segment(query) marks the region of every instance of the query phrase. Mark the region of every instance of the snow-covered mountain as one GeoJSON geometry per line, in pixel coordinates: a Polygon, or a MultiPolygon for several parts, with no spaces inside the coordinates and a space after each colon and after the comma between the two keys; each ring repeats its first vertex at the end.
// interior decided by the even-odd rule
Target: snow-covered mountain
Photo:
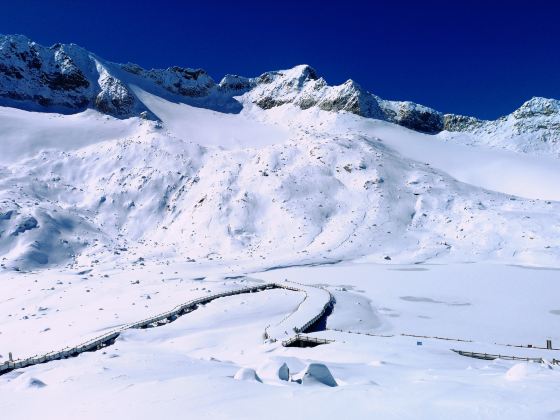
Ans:
{"type": "Polygon", "coordinates": [[[560,267],[560,101],[535,97],[508,116],[491,121],[441,113],[420,104],[383,100],[351,81],[332,87],[306,64],[249,78],[227,74],[219,83],[200,69],[145,70],[135,64],[113,64],[73,44],[43,47],[22,36],[0,36],[0,396],[2,418],[105,418],[207,417],[228,419],[373,417],[388,418],[556,418],[560,329],[557,274],[560,267]],[[296,341],[323,345],[290,348],[296,341]]]}
{"type": "Polygon", "coordinates": [[[103,260],[123,264],[158,258],[272,266],[363,258],[375,261],[419,262],[439,258],[463,261],[491,260],[560,266],[560,202],[559,140],[560,102],[535,97],[509,116],[491,122],[441,113],[418,104],[383,100],[351,81],[332,87],[310,67],[304,65],[251,78],[227,75],[217,84],[205,71],[175,67],[164,70],[146,70],[134,64],[112,64],[73,44],[43,47],[22,36],[0,36],[0,245],[1,267],[26,269],[58,264],[94,265],[103,260]]]}
{"type": "MultiPolygon", "coordinates": [[[[429,133],[450,132],[489,133],[503,142],[514,139],[519,143],[547,143],[556,147],[560,122],[560,100],[533,97],[512,114],[491,122],[453,114],[444,114],[425,106],[406,101],[388,101],[368,92],[351,79],[339,86],[331,86],[310,66],[302,65],[283,71],[273,71],[251,78],[226,74],[218,84],[202,69],[171,67],[167,69],[146,70],[135,64],[119,64],[108,62],[74,44],[56,44],[48,48],[40,45],[21,35],[0,37],[0,103],[7,106],[52,112],[75,113],[91,108],[106,114],[122,118],[139,115],[147,109],[131,88],[136,86],[164,98],[212,109],[229,112],[239,112],[242,104],[233,98],[247,92],[246,97],[263,109],[267,109],[289,103],[305,109],[315,106],[325,111],[347,111],[360,116],[388,121],[417,131],[429,133]]],[[[539,149],[539,145],[518,145],[521,150],[539,149]]]]}
{"type": "Polygon", "coordinates": [[[451,139],[468,144],[482,145],[540,156],[547,156],[560,157],[560,100],[536,97],[524,103],[521,107],[510,114],[493,121],[483,121],[471,117],[453,116],[446,116],[446,129],[450,133],[445,135],[451,139]]]}

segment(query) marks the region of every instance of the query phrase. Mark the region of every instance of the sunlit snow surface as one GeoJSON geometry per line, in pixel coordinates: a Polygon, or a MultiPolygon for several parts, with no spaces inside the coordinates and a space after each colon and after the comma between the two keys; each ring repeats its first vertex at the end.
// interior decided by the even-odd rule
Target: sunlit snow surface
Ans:
{"type": "MultiPolygon", "coordinates": [[[[540,365],[505,361],[484,361],[457,356],[450,348],[524,356],[549,357],[560,353],[497,346],[492,343],[543,345],[547,338],[560,343],[560,325],[557,271],[498,265],[429,265],[421,266],[345,264],[329,266],[285,269],[252,274],[252,279],[289,280],[327,287],[338,299],[326,327],[396,336],[376,337],[320,331],[317,336],[338,339],[336,343],[305,349],[283,347],[278,343],[262,343],[264,326],[278,322],[297,307],[303,297],[297,293],[275,290],[217,300],[163,327],[126,332],[114,345],[104,350],[17,371],[0,377],[0,406],[4,418],[76,418],[133,418],[148,419],[179,416],[188,411],[193,418],[285,418],[288,409],[294,419],[381,416],[385,418],[553,418],[559,407],[554,393],[560,381],[560,370],[540,365]],[[327,364],[339,386],[333,389],[319,384],[298,384],[279,380],[270,372],[284,361],[295,375],[312,361],[327,364]],[[402,333],[472,339],[474,344],[398,336],[402,333]],[[255,369],[263,383],[233,379],[236,372],[243,367],[255,369]]],[[[2,326],[0,349],[10,348],[18,355],[87,337],[125,321],[146,317],[183,300],[255,280],[223,280],[224,269],[189,264],[150,265],[132,270],[109,271],[109,278],[52,271],[42,274],[4,275],[2,326]],[[202,271],[213,274],[207,280],[196,280],[202,271]]]]}
{"type": "Polygon", "coordinates": [[[126,137],[132,134],[137,123],[133,120],[120,121],[91,110],[72,115],[51,114],[30,112],[8,107],[0,107],[1,146],[0,159],[0,166],[13,163],[23,158],[28,158],[42,151],[55,150],[69,152],[89,145],[126,137]]]}
{"type": "Polygon", "coordinates": [[[436,136],[424,135],[392,124],[379,121],[361,121],[364,131],[377,136],[404,156],[428,163],[434,167],[444,171],[460,181],[487,189],[528,198],[551,200],[560,200],[560,160],[542,156],[536,157],[504,150],[476,148],[450,142],[442,142],[442,136],[436,136]]]}
{"type": "Polygon", "coordinates": [[[136,94],[164,125],[140,119],[117,120],[91,111],[70,116],[0,109],[3,148],[0,157],[0,257],[6,270],[0,271],[0,364],[12,352],[17,358],[74,345],[118,326],[152,316],[193,298],[256,282],[287,279],[328,289],[337,301],[326,328],[388,336],[369,336],[329,330],[313,334],[337,342],[312,348],[290,348],[264,341],[264,327],[278,323],[301,305],[302,293],[274,290],[216,300],[164,327],[124,332],[114,345],[101,351],[12,372],[0,377],[0,411],[2,419],[195,418],[237,419],[288,418],[482,418],[560,418],[557,389],[560,384],[560,367],[504,361],[482,361],[459,356],[449,349],[560,359],[560,352],[503,346],[499,344],[544,344],[548,338],[560,348],[560,270],[559,161],[450,143],[443,138],[421,135],[391,124],[311,109],[303,111],[287,105],[264,111],[247,104],[239,114],[225,114],[166,101],[137,90],[136,94]],[[295,376],[310,362],[326,363],[339,387],[281,381],[270,372],[284,361],[295,376]],[[242,367],[254,369],[262,382],[233,379],[242,367]],[[408,337],[402,333],[473,340],[460,342],[408,337]]]}
{"type": "Polygon", "coordinates": [[[244,108],[240,114],[234,114],[224,113],[180,103],[174,103],[144,91],[138,87],[133,86],[133,90],[140,100],[164,123],[167,128],[177,135],[185,135],[204,146],[216,146],[221,148],[230,149],[253,147],[261,147],[273,144],[282,143],[290,137],[290,131],[284,126],[277,124],[266,124],[256,118],[264,113],[258,107],[244,108]]]}

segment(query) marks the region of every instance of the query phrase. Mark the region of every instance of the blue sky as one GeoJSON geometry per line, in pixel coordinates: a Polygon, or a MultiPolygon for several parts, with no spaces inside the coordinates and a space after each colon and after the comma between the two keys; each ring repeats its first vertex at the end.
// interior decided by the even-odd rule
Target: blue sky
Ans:
{"type": "Polygon", "coordinates": [[[303,63],[312,65],[330,83],[342,83],[350,77],[372,92],[387,99],[412,100],[443,111],[493,118],[510,112],[532,96],[560,97],[560,6],[557,2],[536,0],[528,2],[504,1],[437,2],[377,1],[254,1],[116,1],[27,0],[23,2],[4,2],[0,15],[0,32],[25,34],[39,43],[48,45],[58,42],[74,42],[112,61],[136,62],[144,67],[167,67],[174,65],[205,68],[216,80],[227,72],[250,76],[303,63]]]}

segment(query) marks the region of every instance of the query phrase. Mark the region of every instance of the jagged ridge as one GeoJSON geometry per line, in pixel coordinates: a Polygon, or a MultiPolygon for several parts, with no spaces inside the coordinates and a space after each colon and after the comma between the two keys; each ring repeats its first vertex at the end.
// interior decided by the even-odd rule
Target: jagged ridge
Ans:
{"type": "Polygon", "coordinates": [[[513,118],[512,136],[527,133],[537,133],[537,139],[546,142],[558,142],[560,121],[558,101],[551,99],[533,98],[509,116],[493,121],[484,121],[471,117],[441,113],[428,107],[410,102],[384,100],[366,91],[356,81],[350,80],[339,86],[329,86],[311,66],[301,65],[288,70],[267,72],[254,79],[228,74],[217,84],[204,70],[176,67],[146,70],[135,64],[111,64],[75,44],[56,44],[48,49],[20,35],[0,36],[0,104],[21,108],[53,112],[74,113],[91,107],[103,113],[122,118],[149,112],[130,89],[130,85],[140,85],[143,89],[161,96],[172,96],[174,100],[228,112],[238,112],[242,106],[233,97],[246,93],[254,103],[265,109],[291,103],[305,109],[315,106],[328,111],[347,111],[361,116],[389,121],[420,132],[437,133],[445,130],[473,132],[480,130],[487,132],[499,131],[500,126],[513,118]]]}

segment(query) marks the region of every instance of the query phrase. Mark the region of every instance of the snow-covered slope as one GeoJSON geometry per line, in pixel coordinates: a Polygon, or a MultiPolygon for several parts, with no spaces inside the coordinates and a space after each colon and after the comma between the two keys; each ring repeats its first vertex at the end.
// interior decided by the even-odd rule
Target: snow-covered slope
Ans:
{"type": "Polygon", "coordinates": [[[560,158],[560,100],[535,97],[525,103],[518,109],[511,114],[494,121],[483,121],[468,117],[455,116],[451,115],[446,116],[446,124],[445,128],[450,131],[440,134],[444,139],[471,145],[481,145],[539,156],[560,158]]]}
{"type": "MultiPolygon", "coordinates": [[[[374,261],[422,262],[436,257],[462,261],[486,259],[559,266],[560,195],[558,162],[553,155],[546,159],[473,147],[492,143],[469,124],[460,135],[481,139],[468,145],[451,143],[447,130],[435,136],[421,133],[442,130],[450,117],[413,103],[384,101],[350,81],[332,88],[308,66],[266,73],[254,79],[228,75],[217,85],[204,71],[174,68],[148,71],[134,65],[110,63],[72,44],[44,48],[21,36],[0,37],[0,95],[4,104],[29,109],[0,108],[1,145],[0,164],[0,246],[2,267],[24,269],[71,262],[88,266],[102,260],[134,261],[152,257],[221,261],[268,266],[366,257],[374,261]],[[44,111],[61,110],[66,114],[29,111],[30,107],[44,111]]],[[[494,126],[503,134],[510,119],[524,123],[526,140],[538,142],[545,129],[555,135],[558,108],[553,101],[536,100],[494,126]]]]}
{"type": "MultiPolygon", "coordinates": [[[[73,150],[50,150],[3,166],[0,188],[2,199],[2,248],[6,266],[23,268],[70,260],[81,251],[79,263],[90,265],[91,261],[129,254],[146,257],[162,254],[182,258],[226,260],[258,260],[270,265],[301,261],[339,260],[367,255],[381,262],[388,255],[394,260],[416,262],[439,256],[463,260],[497,259],[554,265],[558,263],[560,215],[558,202],[523,199],[481,189],[478,185],[467,185],[420,161],[427,156],[416,153],[411,161],[397,151],[399,134],[409,141],[425,141],[400,126],[370,127],[367,119],[312,109],[302,111],[289,104],[265,112],[254,108],[233,116],[169,103],[170,130],[141,119],[126,120],[126,135],[73,150]],[[214,127],[239,129],[238,142],[214,127]]],[[[29,121],[43,118],[45,114],[29,113],[29,121]]],[[[77,116],[57,116],[60,122],[77,116]]],[[[555,193],[553,188],[543,191],[543,196],[555,193]]],[[[438,143],[431,143],[432,151],[437,151],[438,143]]],[[[108,124],[121,124],[116,120],[108,120],[108,124]]]]}

